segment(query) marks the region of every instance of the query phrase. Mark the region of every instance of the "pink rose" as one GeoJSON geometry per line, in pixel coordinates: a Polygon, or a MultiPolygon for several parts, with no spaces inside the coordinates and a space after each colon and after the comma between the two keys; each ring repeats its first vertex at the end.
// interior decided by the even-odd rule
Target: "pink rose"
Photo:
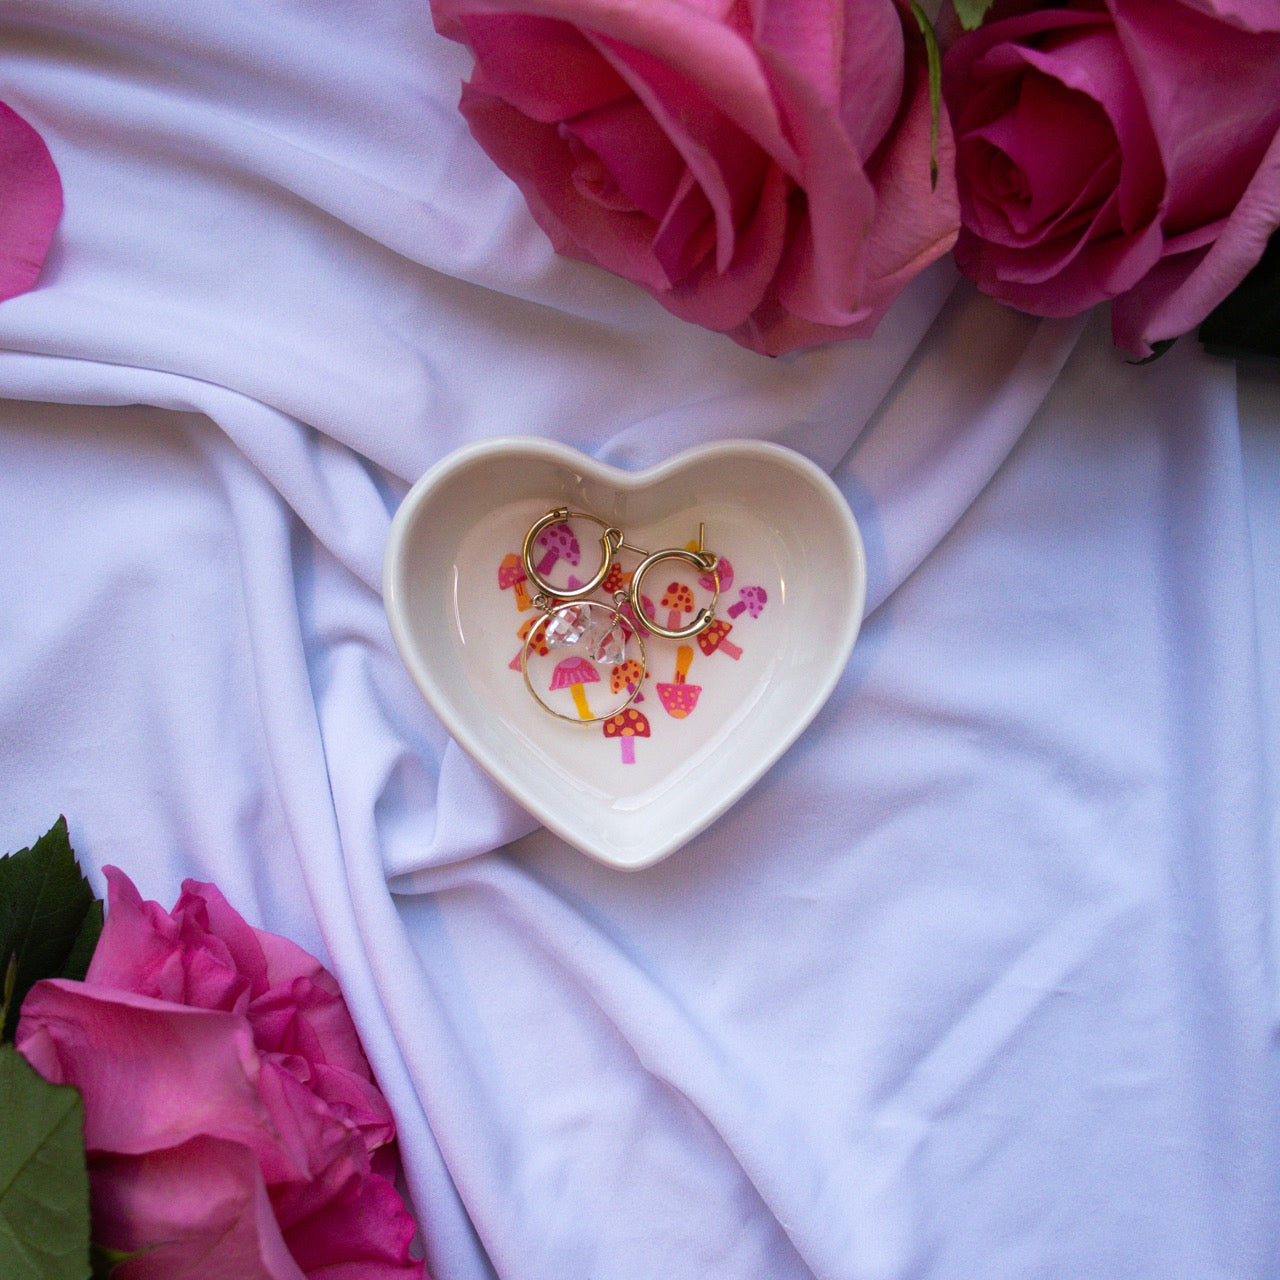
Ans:
{"type": "Polygon", "coordinates": [[[7,106],[0,102],[0,301],[32,289],[44,262],[63,206],[60,176],[39,133],[7,106]]]}
{"type": "Polygon", "coordinates": [[[469,45],[476,62],[460,105],[479,144],[518,185],[534,216],[559,252],[596,264],[640,285],[673,313],[768,355],[870,332],[906,282],[952,245],[958,221],[948,124],[941,121],[938,190],[930,187],[930,113],[923,45],[903,0],[641,0],[431,0],[438,30],[469,45]]]}
{"type": "Polygon", "coordinates": [[[405,1280],[422,1276],[422,1264],[408,1257],[414,1225],[392,1182],[396,1170],[393,1117],[376,1086],[337,984],[314,958],[281,937],[249,927],[213,886],[188,880],[172,914],[143,899],[124,874],[109,867],[109,913],[85,982],[50,980],[37,983],[24,1002],[16,1045],[43,1077],[76,1086],[83,1094],[95,1241],[122,1251],[146,1250],[117,1273],[121,1280],[214,1280],[234,1275],[239,1280],[405,1280]]]}
{"type": "Polygon", "coordinates": [[[1249,272],[1280,222],[1280,8],[1271,0],[1075,0],[1063,6],[1016,12],[957,40],[944,59],[944,89],[955,127],[963,227],[956,247],[957,262],[982,290],[1023,310],[1042,315],[1072,315],[1111,298],[1115,342],[1139,355],[1151,355],[1152,344],[1192,330],[1249,272]]]}

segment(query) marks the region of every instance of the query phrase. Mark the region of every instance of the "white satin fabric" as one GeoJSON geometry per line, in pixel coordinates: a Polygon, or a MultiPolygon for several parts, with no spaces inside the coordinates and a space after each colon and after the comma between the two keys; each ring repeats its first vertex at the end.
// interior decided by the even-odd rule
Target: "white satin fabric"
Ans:
{"type": "Polygon", "coordinates": [[[168,906],[185,875],[214,880],[249,918],[323,954],[340,978],[399,1126],[427,1257],[437,1280],[962,1280],[1030,1277],[1261,1280],[1280,1271],[1274,854],[1280,589],[1280,375],[1207,357],[1188,339],[1153,366],[1129,366],[1110,347],[1104,316],[1040,323],[981,300],[944,262],[917,279],[872,339],[772,362],[674,320],[634,287],[552,255],[509,182],[479,153],[454,109],[466,54],[435,34],[419,0],[244,0],[177,6],[156,0],[9,0],[0,15],[0,96],[42,131],[64,178],[67,212],[39,289],[0,308],[0,840],[25,845],[64,811],[86,866],[119,865],[168,906]],[[411,481],[460,443],[515,431],[557,438],[625,468],[644,467],[701,440],[755,436],[796,447],[832,473],[860,520],[871,564],[869,618],[836,694],[801,739],[735,808],[669,861],[631,876],[598,865],[543,832],[451,743],[402,670],[381,608],[379,566],[392,512],[411,481]]]}

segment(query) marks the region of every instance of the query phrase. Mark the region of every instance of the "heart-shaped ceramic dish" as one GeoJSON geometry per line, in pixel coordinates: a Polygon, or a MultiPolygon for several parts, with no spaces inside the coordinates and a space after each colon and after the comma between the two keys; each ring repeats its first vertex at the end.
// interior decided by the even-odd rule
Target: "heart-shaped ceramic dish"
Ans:
{"type": "MultiPolygon", "coordinates": [[[[481,442],[450,454],[415,484],[394,518],[384,563],[384,600],[395,641],[413,679],[450,733],[520,804],[568,842],[609,865],[632,870],[648,866],[684,844],[738,799],[786,750],[826,701],[847,662],[861,623],[867,581],[862,541],[849,507],[829,477],[799,453],[756,441],[723,442],[690,449],[643,473],[625,472],[546,439],[513,437],[481,442]],[[624,529],[629,542],[648,548],[688,546],[704,522],[709,546],[728,561],[716,614],[733,629],[712,652],[654,637],[648,642],[648,678],[633,709],[641,713],[644,737],[611,741],[599,722],[578,724],[546,714],[526,689],[520,667],[519,627],[538,615],[499,567],[511,561],[535,519],[561,505],[624,529]],[[676,681],[697,700],[691,714],[679,714],[668,700],[676,681]]],[[[592,573],[593,542],[583,551],[584,576],[592,573]]]]}

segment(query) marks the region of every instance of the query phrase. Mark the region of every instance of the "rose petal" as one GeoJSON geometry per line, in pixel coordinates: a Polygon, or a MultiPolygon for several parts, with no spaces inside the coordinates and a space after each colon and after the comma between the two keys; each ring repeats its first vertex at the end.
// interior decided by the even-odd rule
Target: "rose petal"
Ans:
{"type": "Polygon", "coordinates": [[[272,1128],[279,1141],[261,1157],[262,1172],[282,1226],[310,1213],[333,1196],[350,1180],[369,1176],[368,1154],[358,1134],[344,1124],[299,1078],[278,1061],[267,1060],[262,1063],[258,1092],[269,1114],[272,1128]]]}
{"type": "Polygon", "coordinates": [[[291,1254],[277,1224],[252,1152],[237,1144],[208,1137],[196,1137],[179,1146],[143,1155],[95,1156],[90,1161],[91,1199],[95,1241],[122,1252],[142,1251],[112,1274],[120,1280],[226,1280],[304,1280],[304,1274],[291,1254]]]}
{"type": "Polygon", "coordinates": [[[656,221],[664,219],[687,170],[682,157],[648,110],[630,94],[621,100],[583,114],[561,125],[561,135],[575,138],[599,160],[608,174],[612,185],[626,198],[628,208],[643,212],[656,221]]]}
{"type": "Polygon", "coordinates": [[[1247,186],[1280,125],[1280,34],[1254,35],[1179,4],[1141,0],[1113,0],[1116,27],[1139,79],[1168,176],[1170,203],[1164,219],[1168,234],[1177,234],[1229,214],[1247,186]]]}
{"type": "Polygon", "coordinates": [[[248,1007],[247,1016],[254,1029],[255,1043],[261,1051],[301,1053],[314,1063],[326,1062],[372,1080],[372,1075],[354,1024],[336,981],[327,971],[317,967],[314,976],[298,978],[266,992],[248,1007]]]}
{"type": "MultiPolygon", "coordinates": [[[[769,160],[718,104],[706,98],[695,84],[688,82],[650,54],[599,37],[594,41],[669,139],[693,177],[715,219],[716,269],[723,274],[734,257],[738,225],[748,216],[759,197],[760,185],[769,160]]],[[[667,257],[677,257],[678,246],[666,249],[667,257]]]]}
{"type": "Polygon", "coordinates": [[[62,184],[47,147],[37,131],[8,106],[0,102],[0,300],[11,298],[33,288],[46,258],[63,206],[62,184]]]}
{"type": "MultiPolygon", "coordinates": [[[[778,283],[778,297],[784,308],[808,320],[827,326],[845,326],[856,319],[865,277],[864,252],[875,213],[875,191],[836,113],[793,69],[770,50],[762,49],[762,56],[803,162],[796,181],[805,198],[805,216],[791,229],[778,283]]],[[[919,160],[928,168],[927,151],[919,160]]]]}
{"type": "Polygon", "coordinates": [[[460,107],[477,141],[519,188],[533,216],[559,253],[589,261],[655,292],[666,288],[669,282],[652,252],[653,220],[640,212],[617,212],[576,195],[573,179],[576,162],[553,125],[540,124],[510,107],[507,103],[470,85],[464,86],[460,107]]]}
{"type": "Polygon", "coordinates": [[[461,27],[477,60],[476,83],[487,92],[504,99],[531,118],[547,124],[569,119],[599,109],[628,95],[626,86],[575,27],[568,23],[514,13],[472,14],[461,17],[461,27]]]}
{"type": "Polygon", "coordinates": [[[862,305],[870,313],[858,323],[857,333],[867,335],[908,282],[927,266],[948,252],[956,240],[960,218],[955,166],[955,146],[949,119],[943,113],[938,128],[938,179],[935,187],[924,160],[930,145],[932,117],[926,68],[918,62],[908,64],[905,105],[888,145],[883,148],[868,171],[876,192],[875,214],[866,247],[865,264],[867,283],[862,305]]]}
{"type": "Polygon", "coordinates": [[[1112,306],[1113,337],[1117,344],[1140,357],[1150,356],[1153,344],[1192,331],[1239,283],[1260,258],[1271,235],[1280,227],[1280,136],[1278,132],[1244,195],[1211,246],[1167,256],[1143,283],[1112,306]]]}
{"type": "Polygon", "coordinates": [[[765,341],[764,335],[754,334],[745,342],[734,330],[748,321],[760,305],[781,258],[787,226],[786,178],[778,169],[770,169],[755,215],[739,234],[739,251],[727,272],[714,271],[708,263],[701,274],[654,296],[675,315],[708,328],[730,333],[739,341],[758,350],[756,343],[765,341]]]}
{"type": "Polygon", "coordinates": [[[1187,6],[1252,32],[1280,32],[1280,10],[1274,0],[1180,0],[1187,6]]]}
{"type": "Polygon", "coordinates": [[[868,159],[890,129],[902,97],[904,74],[904,44],[901,17],[891,0],[766,0],[757,7],[755,37],[758,50],[768,51],[774,64],[785,64],[797,78],[812,87],[817,97],[835,110],[854,149],[861,159],[868,159]]]}
{"type": "Polygon", "coordinates": [[[242,1143],[268,1159],[277,1147],[256,1088],[259,1067],[248,1023],[234,1014],[178,1006],[149,998],[64,980],[47,980],[37,983],[26,998],[16,1040],[18,1048],[47,1080],[75,1085],[85,1097],[85,1142],[90,1149],[136,1154],[171,1146],[203,1134],[242,1143]]]}
{"type": "MultiPolygon", "coordinates": [[[[526,15],[567,22],[598,44],[601,40],[651,57],[718,109],[760,147],[785,167],[793,170],[799,162],[781,127],[768,87],[749,41],[732,25],[724,22],[720,5],[705,11],[679,0],[646,0],[642,3],[619,4],[614,0],[520,0],[519,11],[526,15]]],[[[433,11],[444,22],[459,22],[463,16],[508,12],[511,0],[434,0],[433,11]]]]}
{"type": "Polygon", "coordinates": [[[1091,98],[1044,75],[1025,76],[1015,109],[968,135],[966,143],[981,139],[1006,160],[1017,177],[1018,191],[1008,187],[998,193],[1000,207],[1017,240],[1039,237],[1055,226],[1079,198],[1082,190],[1096,182],[1099,172],[1106,172],[1106,187],[1114,190],[1120,177],[1121,155],[1114,129],[1100,105],[1091,98]],[[1038,129],[1047,120],[1055,120],[1054,146],[1046,147],[1038,129]]]}
{"type": "Polygon", "coordinates": [[[716,261],[716,223],[715,212],[691,171],[685,170],[675,197],[654,236],[653,253],[662,265],[668,279],[675,283],[683,281],[702,263],[716,261]]]}
{"type": "Polygon", "coordinates": [[[307,1274],[320,1272],[326,1280],[402,1280],[407,1276],[421,1276],[422,1263],[409,1257],[409,1248],[415,1234],[415,1225],[390,1181],[375,1175],[361,1182],[354,1182],[314,1214],[293,1223],[284,1233],[292,1255],[307,1274]]]}

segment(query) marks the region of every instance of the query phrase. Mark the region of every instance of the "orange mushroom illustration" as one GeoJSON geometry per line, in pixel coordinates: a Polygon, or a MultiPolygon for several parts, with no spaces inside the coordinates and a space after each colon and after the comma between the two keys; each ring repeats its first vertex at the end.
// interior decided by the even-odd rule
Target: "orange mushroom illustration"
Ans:
{"type": "Polygon", "coordinates": [[[709,656],[716,652],[721,652],[735,661],[741,658],[742,654],[741,648],[727,639],[732,629],[732,625],[721,619],[716,619],[713,624],[697,636],[698,645],[704,655],[709,656]]]}
{"type": "Polygon", "coordinates": [[[687,683],[687,675],[694,653],[692,646],[682,645],[677,649],[675,676],[673,683],[661,683],[656,686],[660,701],[667,714],[676,719],[683,719],[693,712],[702,691],[702,687],[687,683]]]}
{"type": "MultiPolygon", "coordinates": [[[[543,620],[543,615],[535,615],[525,620],[517,634],[522,643],[522,647],[509,665],[510,669],[521,672],[524,648],[528,643],[528,638],[532,629],[543,620]]],[[[529,648],[531,652],[544,657],[550,653],[550,647],[548,643],[546,627],[541,627],[529,648]]]]}
{"type": "Polygon", "coordinates": [[[593,664],[581,656],[573,656],[560,661],[554,669],[549,689],[553,692],[569,688],[579,718],[587,722],[593,718],[583,688],[586,684],[599,682],[600,677],[593,664]]]}
{"type": "Polygon", "coordinates": [[[634,743],[636,737],[650,737],[650,726],[648,720],[641,712],[629,707],[604,721],[603,732],[606,739],[620,739],[621,758],[623,765],[635,764],[634,743]]]}
{"type": "Polygon", "coordinates": [[[625,687],[628,693],[636,693],[635,701],[644,701],[643,694],[635,692],[644,677],[644,668],[637,659],[627,659],[614,667],[610,677],[610,689],[612,694],[620,694],[625,687]]]}
{"type": "Polygon", "coordinates": [[[517,611],[524,612],[530,608],[530,600],[526,586],[527,578],[520,557],[514,553],[508,553],[502,560],[498,573],[499,590],[514,590],[517,611]]]}
{"type": "Polygon", "coordinates": [[[671,582],[660,602],[660,607],[669,611],[667,625],[672,631],[684,625],[684,616],[692,612],[695,604],[692,590],[688,585],[676,582],[671,582]]]}

